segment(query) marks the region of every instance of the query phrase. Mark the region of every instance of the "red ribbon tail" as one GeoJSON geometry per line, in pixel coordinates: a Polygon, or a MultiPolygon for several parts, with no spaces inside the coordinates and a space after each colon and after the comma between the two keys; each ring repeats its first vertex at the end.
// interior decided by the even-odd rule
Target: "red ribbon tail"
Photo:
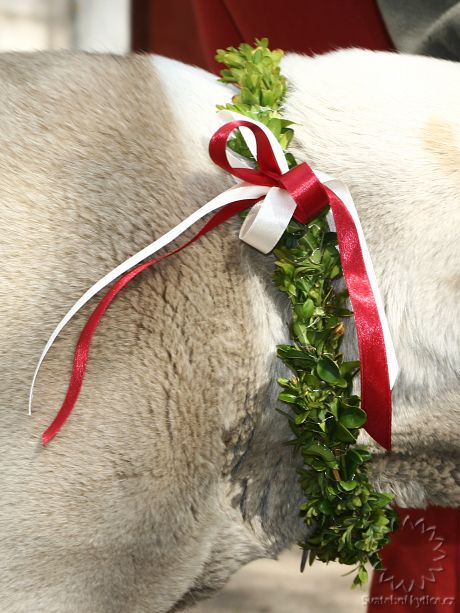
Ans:
{"type": "Polygon", "coordinates": [[[86,323],[80,335],[75,349],[71,376],[65,398],[56,416],[51,424],[42,434],[42,442],[44,446],[51,441],[61,429],[73,410],[81,390],[86,370],[89,352],[93,336],[104,314],[118,293],[133,279],[146,269],[163,260],[181,251],[213,229],[233,216],[254,204],[255,200],[245,200],[230,203],[213,215],[197,234],[185,243],[174,250],[155,259],[141,264],[132,269],[118,280],[104,296],[86,323]]]}
{"type": "Polygon", "coordinates": [[[367,420],[364,427],[370,436],[387,450],[391,450],[391,436],[392,410],[391,391],[384,336],[379,314],[364,261],[356,227],[350,212],[340,198],[330,189],[326,187],[336,225],[336,229],[342,266],[353,309],[357,334],[361,365],[361,396],[362,408],[367,414],[367,420]]]}

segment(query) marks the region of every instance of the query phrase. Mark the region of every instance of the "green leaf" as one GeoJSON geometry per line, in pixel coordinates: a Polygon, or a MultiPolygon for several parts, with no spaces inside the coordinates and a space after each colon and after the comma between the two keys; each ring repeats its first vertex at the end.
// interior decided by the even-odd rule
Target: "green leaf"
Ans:
{"type": "Polygon", "coordinates": [[[349,407],[340,411],[339,420],[341,424],[347,428],[361,428],[365,424],[367,420],[367,416],[366,412],[361,409],[357,407],[349,407]]]}
{"type": "Polygon", "coordinates": [[[296,365],[302,366],[305,368],[314,366],[316,362],[314,356],[299,349],[290,345],[278,345],[278,354],[280,358],[287,362],[292,361],[296,365]]]}
{"type": "Polygon", "coordinates": [[[324,356],[318,361],[317,368],[317,372],[321,379],[329,383],[333,384],[341,378],[340,371],[339,367],[333,360],[326,356],[324,356]]]}
{"type": "Polygon", "coordinates": [[[314,375],[310,374],[306,374],[308,375],[305,375],[305,381],[308,386],[313,389],[317,389],[324,385],[320,379],[314,375]]]}
{"type": "Polygon", "coordinates": [[[282,269],[285,274],[291,278],[294,274],[295,270],[295,266],[285,260],[279,260],[275,262],[275,265],[282,269]]]}
{"type": "Polygon", "coordinates": [[[358,573],[359,580],[361,584],[362,585],[366,583],[368,579],[368,573],[365,567],[364,566],[360,566],[358,573]]]}
{"type": "Polygon", "coordinates": [[[310,455],[320,457],[326,464],[332,468],[338,467],[338,463],[332,451],[326,447],[320,445],[316,443],[313,443],[303,448],[303,452],[306,457],[310,455]]]}
{"type": "Polygon", "coordinates": [[[329,501],[325,499],[319,503],[319,510],[326,515],[331,515],[334,513],[335,509],[333,504],[329,501]]]}
{"type": "Polygon", "coordinates": [[[292,326],[293,336],[298,340],[300,344],[304,346],[308,345],[307,328],[305,324],[299,322],[295,322],[292,326]]]}
{"type": "Polygon", "coordinates": [[[347,443],[351,443],[355,442],[356,438],[344,425],[337,421],[334,425],[334,437],[339,441],[347,443]]]}
{"type": "Polygon", "coordinates": [[[309,298],[301,304],[295,306],[294,310],[297,316],[305,321],[309,320],[312,316],[315,308],[313,301],[309,298]]]}
{"type": "Polygon", "coordinates": [[[296,415],[294,419],[295,424],[299,425],[303,423],[304,423],[308,416],[307,413],[302,413],[297,415],[296,415]]]}
{"type": "Polygon", "coordinates": [[[349,361],[347,362],[343,362],[340,366],[340,373],[342,377],[345,377],[359,370],[360,365],[360,361],[349,361]]]}
{"type": "Polygon", "coordinates": [[[343,481],[343,480],[339,482],[339,487],[345,491],[348,492],[353,490],[357,487],[358,483],[357,481],[343,481]]]}
{"type": "Polygon", "coordinates": [[[326,463],[322,461],[322,460],[315,457],[311,459],[310,464],[311,468],[312,468],[316,471],[320,472],[324,472],[328,468],[326,463]]]}
{"type": "Polygon", "coordinates": [[[329,405],[329,409],[336,419],[338,419],[339,403],[338,399],[336,398],[334,398],[330,403],[329,405]]]}
{"type": "Polygon", "coordinates": [[[358,457],[360,463],[369,461],[372,457],[370,452],[365,448],[361,446],[357,446],[349,450],[349,453],[358,457]]]}
{"type": "Polygon", "coordinates": [[[283,402],[290,404],[296,404],[298,399],[298,397],[294,395],[287,392],[282,392],[278,395],[278,399],[283,402]]]}
{"type": "Polygon", "coordinates": [[[324,356],[318,360],[317,367],[317,372],[320,378],[330,384],[335,386],[342,387],[347,387],[347,383],[341,376],[339,366],[332,359],[327,356],[324,356]]]}

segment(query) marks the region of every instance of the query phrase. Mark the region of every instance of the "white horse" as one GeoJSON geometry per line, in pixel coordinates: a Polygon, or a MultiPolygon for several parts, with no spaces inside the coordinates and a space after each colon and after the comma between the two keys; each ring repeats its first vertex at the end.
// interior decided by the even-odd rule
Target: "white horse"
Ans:
{"type": "MultiPolygon", "coordinates": [[[[231,92],[204,71],[155,56],[120,57],[65,53],[0,56],[1,341],[0,422],[0,596],[2,613],[162,613],[177,609],[221,587],[234,571],[257,557],[273,557],[306,534],[297,512],[301,498],[296,471],[299,461],[283,443],[291,436],[285,418],[276,413],[279,365],[274,346],[288,338],[286,300],[271,284],[272,258],[257,253],[237,239],[239,222],[235,218],[177,256],[155,266],[128,286],[109,310],[96,334],[85,383],[76,410],[58,437],[45,449],[38,437],[55,415],[67,384],[74,342],[91,309],[86,307],[67,327],[50,353],[39,376],[32,418],[27,415],[27,395],[37,357],[55,324],[91,283],[233,183],[208,158],[207,141],[216,127],[215,104],[228,102],[231,92]]],[[[376,487],[394,492],[400,505],[459,505],[460,326],[457,308],[460,291],[458,230],[460,205],[460,65],[421,57],[351,50],[314,58],[287,55],[283,68],[291,84],[285,114],[296,122],[295,157],[344,180],[353,192],[373,259],[402,370],[394,392],[394,452],[386,455],[377,449],[372,471],[376,487]]],[[[351,327],[345,350],[355,352],[351,327]]]]}

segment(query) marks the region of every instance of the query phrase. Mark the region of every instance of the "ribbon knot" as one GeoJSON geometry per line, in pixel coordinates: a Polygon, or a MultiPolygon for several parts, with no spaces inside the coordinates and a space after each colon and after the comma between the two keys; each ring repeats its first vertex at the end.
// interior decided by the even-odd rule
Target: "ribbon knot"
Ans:
{"type": "Polygon", "coordinates": [[[270,138],[264,130],[255,123],[245,120],[235,120],[227,123],[217,130],[210,141],[209,148],[210,157],[216,164],[239,179],[252,184],[285,189],[296,204],[293,216],[298,222],[304,224],[319,214],[329,203],[328,193],[308,164],[303,162],[289,170],[283,172],[276,157],[270,138]],[[258,168],[244,168],[231,166],[227,156],[227,145],[232,132],[239,128],[246,128],[254,135],[256,146],[256,157],[258,168]]]}
{"type": "Polygon", "coordinates": [[[320,213],[325,207],[329,205],[329,197],[327,191],[307,163],[303,162],[283,174],[279,179],[279,184],[291,195],[297,206],[293,217],[300,223],[305,224],[320,213]]]}

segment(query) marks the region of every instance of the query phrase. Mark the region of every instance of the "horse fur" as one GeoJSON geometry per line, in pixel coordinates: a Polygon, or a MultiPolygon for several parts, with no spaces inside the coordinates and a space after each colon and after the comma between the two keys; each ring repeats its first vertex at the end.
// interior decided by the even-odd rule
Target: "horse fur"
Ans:
{"type": "MultiPolygon", "coordinates": [[[[36,361],[52,329],[71,304],[97,279],[233,183],[208,160],[207,141],[218,124],[213,105],[229,100],[230,91],[202,70],[159,57],[57,53],[13,54],[0,55],[0,198],[3,221],[0,232],[1,271],[0,488],[0,594],[3,613],[148,613],[164,613],[182,608],[221,587],[236,569],[256,558],[274,556],[306,535],[297,511],[302,498],[295,472],[300,460],[283,444],[290,436],[285,418],[276,412],[277,377],[285,372],[275,356],[275,344],[288,340],[289,305],[271,283],[272,257],[260,255],[237,239],[239,221],[233,219],[185,251],[143,273],[125,289],[107,313],[95,337],[85,383],[74,414],[56,440],[42,449],[38,435],[51,422],[66,390],[74,342],[94,302],[72,319],[49,354],[38,379],[32,418],[27,415],[27,394],[36,361]]],[[[297,122],[294,153],[315,167],[341,178],[351,187],[370,248],[402,371],[394,391],[394,450],[388,455],[374,445],[373,478],[377,488],[395,492],[400,505],[460,505],[459,418],[460,325],[457,311],[460,289],[458,228],[460,205],[460,66],[450,62],[420,57],[352,50],[314,58],[287,55],[283,66],[291,85],[285,115],[297,122]]],[[[356,355],[354,329],[349,325],[343,347],[348,357],[356,355]]]]}

